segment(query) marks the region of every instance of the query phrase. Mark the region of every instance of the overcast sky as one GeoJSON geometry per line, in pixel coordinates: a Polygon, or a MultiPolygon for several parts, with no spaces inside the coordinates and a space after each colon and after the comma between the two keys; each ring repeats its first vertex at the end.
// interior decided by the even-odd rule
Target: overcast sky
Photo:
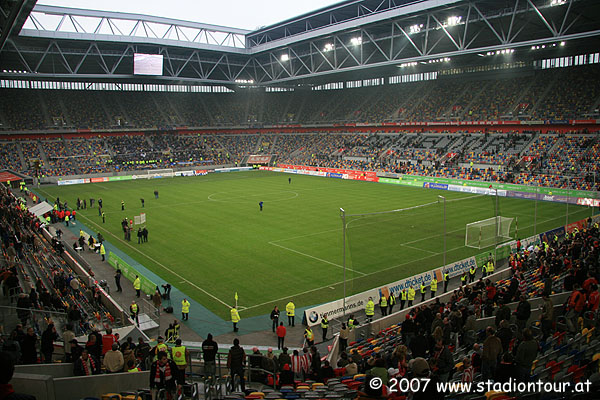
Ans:
{"type": "Polygon", "coordinates": [[[228,0],[224,1],[206,0],[174,0],[165,2],[164,0],[39,0],[37,4],[63,6],[68,7],[144,14],[219,25],[251,30],[276,23],[292,17],[340,2],[340,0],[228,0]]]}

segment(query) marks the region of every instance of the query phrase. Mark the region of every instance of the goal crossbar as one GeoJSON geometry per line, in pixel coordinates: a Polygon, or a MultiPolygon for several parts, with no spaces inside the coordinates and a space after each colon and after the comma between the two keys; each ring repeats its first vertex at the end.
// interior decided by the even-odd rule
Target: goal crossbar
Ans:
{"type": "Polygon", "coordinates": [[[510,236],[510,230],[514,218],[499,216],[470,223],[466,225],[465,246],[480,249],[495,245],[503,241],[512,239],[510,236]]]}

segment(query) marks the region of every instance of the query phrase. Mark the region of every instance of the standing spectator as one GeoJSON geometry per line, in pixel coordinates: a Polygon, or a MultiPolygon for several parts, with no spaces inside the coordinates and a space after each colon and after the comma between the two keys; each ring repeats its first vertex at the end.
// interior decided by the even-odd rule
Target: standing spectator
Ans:
{"type": "Polygon", "coordinates": [[[279,316],[280,316],[280,312],[277,306],[274,306],[274,308],[271,313],[270,316],[271,321],[272,319],[272,331],[275,332],[278,326],[279,316]]]}
{"type": "Polygon", "coordinates": [[[346,350],[348,344],[349,330],[345,323],[342,323],[339,334],[340,350],[342,352],[346,350]]]}
{"type": "Polygon", "coordinates": [[[145,365],[145,362],[149,355],[151,350],[151,346],[147,343],[144,341],[143,337],[139,337],[141,338],[138,338],[138,343],[135,348],[135,355],[138,360],[139,360],[141,365],[145,365]]]}
{"type": "Polygon", "coordinates": [[[495,376],[495,372],[498,360],[498,358],[502,351],[502,345],[495,333],[494,328],[489,325],[486,329],[486,338],[483,344],[482,362],[481,371],[483,380],[490,379],[495,376]]]}
{"type": "Polygon", "coordinates": [[[171,360],[168,359],[166,352],[160,351],[157,355],[157,360],[152,363],[150,370],[149,378],[150,388],[152,392],[152,399],[156,398],[158,390],[164,389],[165,391],[167,400],[174,400],[176,391],[180,388],[179,376],[176,364],[171,360]]]}
{"type": "Polygon", "coordinates": [[[22,325],[26,325],[28,320],[30,317],[30,309],[32,305],[28,295],[24,293],[20,293],[16,304],[17,310],[17,315],[20,320],[22,325]]]}
{"type": "Polygon", "coordinates": [[[41,341],[41,353],[43,354],[44,362],[47,363],[52,363],[52,357],[54,349],[54,341],[58,339],[58,335],[55,327],[53,323],[50,323],[42,334],[41,341]]]}
{"type": "Polygon", "coordinates": [[[529,320],[531,313],[531,307],[526,297],[522,295],[516,309],[516,324],[518,328],[518,337],[520,338],[523,330],[525,329],[527,321],[529,320]]]}
{"type": "Polygon", "coordinates": [[[441,382],[447,382],[450,373],[454,367],[453,357],[448,347],[444,345],[441,340],[436,342],[435,350],[433,355],[433,359],[436,360],[437,374],[441,382]]]}
{"type": "Polygon", "coordinates": [[[204,371],[205,377],[216,377],[216,365],[215,361],[216,355],[218,351],[218,344],[213,340],[213,336],[209,333],[206,339],[202,344],[202,349],[204,365],[204,371]]]}
{"type": "Polygon", "coordinates": [[[100,360],[100,358],[102,354],[102,350],[101,341],[99,342],[96,335],[92,333],[88,336],[88,340],[86,343],[85,348],[89,354],[93,356],[96,360],[100,360]]]}
{"type": "Polygon", "coordinates": [[[303,378],[302,365],[302,358],[299,354],[298,350],[293,350],[293,355],[292,353],[291,360],[292,370],[294,374],[294,378],[297,380],[302,380],[303,378]]]}
{"type": "Polygon", "coordinates": [[[156,313],[159,317],[162,304],[162,297],[160,293],[160,289],[157,286],[153,295],[152,298],[153,305],[154,305],[156,313]]]}
{"type": "Polygon", "coordinates": [[[292,363],[290,355],[288,353],[288,349],[287,347],[283,347],[282,352],[279,356],[279,363],[280,367],[282,365],[289,364],[291,367],[291,363],[292,363]]]}
{"type": "Polygon", "coordinates": [[[75,362],[81,355],[84,349],[82,346],[80,346],[76,339],[72,339],[70,342],[71,358],[69,362],[75,362]]]}
{"type": "Polygon", "coordinates": [[[107,373],[113,373],[122,372],[124,365],[124,359],[123,355],[119,349],[118,343],[113,343],[111,349],[107,351],[104,355],[103,365],[105,368],[107,373]]]}
{"type": "Polygon", "coordinates": [[[536,359],[539,347],[538,342],[534,339],[530,329],[525,329],[522,333],[523,341],[519,345],[516,352],[516,364],[518,368],[518,375],[523,381],[527,380],[531,373],[532,362],[536,359]]]}
{"type": "Polygon", "coordinates": [[[510,343],[514,337],[513,332],[510,328],[509,321],[504,320],[500,322],[500,327],[497,331],[496,336],[500,339],[502,346],[503,352],[509,351],[509,347],[510,343]]]}
{"type": "Polygon", "coordinates": [[[100,369],[99,360],[94,357],[84,348],[80,357],[75,361],[74,368],[74,376],[86,376],[95,375],[100,373],[100,369]]]}
{"type": "Polygon", "coordinates": [[[321,374],[321,357],[316,347],[317,346],[312,345],[310,349],[311,355],[310,370],[310,374],[313,379],[314,380],[318,381],[321,374]]]}
{"type": "Polygon", "coordinates": [[[463,383],[468,383],[473,382],[474,374],[474,369],[471,363],[471,361],[469,357],[465,357],[463,360],[463,371],[461,379],[462,384],[463,383]]]}
{"type": "MultiPolygon", "coordinates": [[[[240,380],[241,390],[245,392],[244,369],[246,359],[246,355],[243,349],[239,345],[239,339],[235,338],[233,342],[233,346],[229,350],[227,361],[227,367],[229,368],[232,379],[232,385],[235,380],[235,376],[238,376],[240,380]]],[[[232,391],[235,391],[236,388],[231,387],[232,391]]]]}
{"type": "Polygon", "coordinates": [[[102,336],[102,352],[103,356],[105,354],[112,349],[113,345],[113,344],[118,343],[116,336],[112,333],[112,327],[111,329],[110,327],[106,329],[106,334],[102,336]]]}
{"type": "Polygon", "coordinates": [[[122,292],[121,282],[122,272],[120,269],[117,269],[114,277],[117,289],[117,292],[122,292]]]}
{"type": "Polygon", "coordinates": [[[542,308],[541,318],[542,340],[544,340],[551,335],[554,317],[554,307],[552,301],[548,295],[543,295],[542,297],[544,302],[542,308]]]}
{"type": "Polygon", "coordinates": [[[284,348],[284,344],[286,333],[286,329],[283,322],[280,322],[279,326],[277,327],[276,332],[278,339],[278,350],[284,348]]]}
{"type": "Polygon", "coordinates": [[[34,331],[33,327],[29,327],[25,336],[21,344],[22,360],[23,364],[34,364],[38,363],[37,347],[37,342],[38,338],[34,331]]]}

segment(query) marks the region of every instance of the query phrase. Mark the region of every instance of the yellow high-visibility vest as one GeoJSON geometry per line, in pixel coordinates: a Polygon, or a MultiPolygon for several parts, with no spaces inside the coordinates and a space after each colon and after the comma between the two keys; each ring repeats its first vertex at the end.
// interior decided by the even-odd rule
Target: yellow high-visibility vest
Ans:
{"type": "Polygon", "coordinates": [[[387,307],[387,299],[384,295],[382,298],[381,296],[380,306],[383,307],[387,307]]]}
{"type": "Polygon", "coordinates": [[[314,334],[310,328],[307,328],[304,335],[308,342],[309,341],[314,341],[314,334]]]}
{"type": "Polygon", "coordinates": [[[437,287],[438,283],[437,279],[434,278],[431,283],[430,286],[431,291],[433,292],[437,291],[437,287]]]}
{"type": "Polygon", "coordinates": [[[426,286],[423,284],[421,284],[420,291],[421,294],[424,294],[426,290],[426,286]]]}
{"type": "Polygon", "coordinates": [[[240,317],[238,312],[237,309],[233,308],[230,311],[231,317],[231,321],[234,323],[236,323],[240,321],[240,317]]]}
{"type": "Polygon", "coordinates": [[[189,313],[190,303],[190,302],[184,299],[181,304],[182,304],[182,313],[189,313]]]}
{"type": "Polygon", "coordinates": [[[401,300],[405,301],[406,299],[407,301],[407,293],[404,289],[401,293],[401,300]]]}
{"type": "Polygon", "coordinates": [[[286,306],[286,310],[287,316],[295,316],[295,307],[294,303],[290,301],[286,306]]]}
{"type": "Polygon", "coordinates": [[[184,346],[177,346],[172,348],[172,358],[176,365],[180,366],[187,365],[185,353],[186,355],[186,347],[184,346]]]}
{"type": "Polygon", "coordinates": [[[408,299],[409,301],[414,300],[416,292],[414,288],[409,288],[408,291],[408,299]]]}
{"type": "Polygon", "coordinates": [[[134,280],[133,286],[135,290],[140,290],[141,288],[141,281],[139,277],[134,280]]]}
{"type": "Polygon", "coordinates": [[[373,316],[374,314],[374,302],[371,300],[369,300],[365,308],[365,314],[368,316],[373,316]]]}

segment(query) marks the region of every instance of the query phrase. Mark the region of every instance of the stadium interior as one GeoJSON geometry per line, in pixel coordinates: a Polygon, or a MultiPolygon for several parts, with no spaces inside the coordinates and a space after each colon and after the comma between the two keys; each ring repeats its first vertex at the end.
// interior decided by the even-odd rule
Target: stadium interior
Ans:
{"type": "MultiPolygon", "coordinates": [[[[148,16],[40,5],[34,0],[0,0],[0,182],[1,272],[0,343],[3,368],[0,399],[21,399],[12,390],[39,400],[124,399],[520,399],[600,399],[600,218],[600,2],[593,0],[416,0],[348,0],[253,31],[148,16]],[[373,316],[365,306],[330,318],[328,340],[321,340],[322,315],[311,325],[310,303],[296,309],[296,326],[288,326],[285,306],[280,311],[287,330],[286,351],[275,350],[269,315],[261,316],[262,329],[229,333],[232,320],[220,320],[229,332],[215,336],[220,348],[214,355],[206,337],[179,316],[180,287],[186,278],[135,292],[135,269],[123,270],[124,294],[113,284],[115,265],[105,262],[104,238],[74,215],[88,206],[45,197],[43,188],[73,184],[104,185],[108,191],[113,180],[199,175],[241,170],[274,171],[285,177],[301,174],[380,182],[418,181],[422,191],[464,186],[498,199],[499,190],[534,193],[527,201],[541,201],[563,202],[567,208],[567,223],[529,238],[515,237],[509,242],[484,249],[489,258],[452,276],[443,292],[447,264],[428,272],[440,280],[437,295],[431,282],[405,307],[403,293],[395,291],[395,311],[379,303],[373,316]],[[161,55],[160,73],[134,73],[134,54],[161,55]],[[230,345],[238,339],[248,360],[236,370],[230,345]],[[585,220],[569,221],[568,205],[589,207],[585,220]],[[166,348],[177,370],[160,370],[159,352],[166,348]],[[476,384],[507,382],[542,385],[476,388],[476,384]],[[188,354],[174,356],[179,337],[188,354]],[[412,386],[431,378],[430,389],[412,386]],[[455,389],[439,389],[441,383],[457,384],[455,389]],[[169,310],[171,284],[177,294],[169,310]],[[53,26],[43,18],[51,15],[58,23],[53,26]]],[[[380,287],[375,304],[391,292],[380,287]]]]}

